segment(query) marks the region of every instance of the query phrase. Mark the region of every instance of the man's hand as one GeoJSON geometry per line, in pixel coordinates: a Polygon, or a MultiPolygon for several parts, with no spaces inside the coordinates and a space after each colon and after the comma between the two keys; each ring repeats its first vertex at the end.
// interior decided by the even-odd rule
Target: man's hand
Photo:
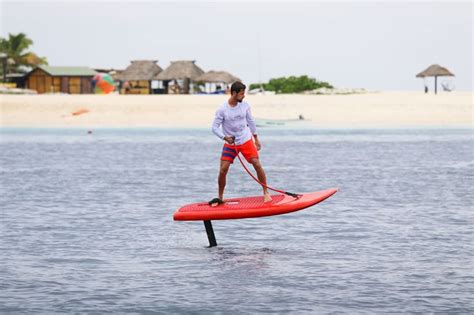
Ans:
{"type": "Polygon", "coordinates": [[[233,136],[226,136],[224,137],[224,141],[225,141],[230,144],[233,144],[234,142],[235,137],[233,136]]]}
{"type": "Polygon", "coordinates": [[[259,139],[255,137],[254,140],[255,138],[255,145],[258,151],[261,149],[261,145],[259,139]]]}

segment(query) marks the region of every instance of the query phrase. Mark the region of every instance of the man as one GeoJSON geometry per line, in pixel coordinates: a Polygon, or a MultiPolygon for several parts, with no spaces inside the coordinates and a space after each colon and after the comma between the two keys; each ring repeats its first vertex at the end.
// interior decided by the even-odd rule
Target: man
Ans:
{"type": "MultiPolygon", "coordinates": [[[[262,148],[256,132],[256,126],[252,116],[250,106],[247,102],[243,102],[246,86],[240,82],[234,82],[231,86],[230,97],[216,112],[214,121],[212,126],[212,130],[215,135],[225,142],[223,148],[220,164],[220,169],[218,179],[218,198],[215,198],[208,203],[212,206],[216,206],[225,202],[223,196],[226,183],[226,177],[230,166],[239,152],[243,155],[248,162],[252,164],[257,174],[259,181],[266,185],[266,175],[260,162],[258,151],[262,148]]],[[[264,202],[268,202],[272,200],[266,187],[263,187],[264,202]]]]}

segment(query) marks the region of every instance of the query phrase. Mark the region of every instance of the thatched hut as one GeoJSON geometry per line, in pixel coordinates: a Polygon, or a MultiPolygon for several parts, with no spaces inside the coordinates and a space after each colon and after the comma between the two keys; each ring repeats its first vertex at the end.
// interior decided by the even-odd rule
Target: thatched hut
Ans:
{"type": "Polygon", "coordinates": [[[164,86],[169,92],[189,94],[190,92],[190,86],[193,81],[194,83],[196,78],[204,73],[202,69],[196,65],[194,60],[190,61],[172,61],[170,66],[156,76],[156,80],[164,81],[164,86]],[[169,87],[169,82],[174,79],[177,83],[178,80],[183,81],[183,88],[179,88],[179,90],[174,90],[169,87]]]}
{"type": "Polygon", "coordinates": [[[440,76],[453,76],[455,75],[448,70],[448,69],[436,64],[433,64],[423,71],[417,74],[416,77],[420,78],[433,77],[435,78],[435,94],[437,94],[437,77],[440,76]]]}
{"type": "Polygon", "coordinates": [[[240,81],[239,78],[225,71],[214,71],[212,70],[208,72],[201,75],[194,80],[197,82],[201,82],[206,84],[206,92],[214,94],[224,93],[226,89],[222,89],[222,85],[227,87],[231,84],[236,81],[240,81]]]}
{"type": "Polygon", "coordinates": [[[154,80],[157,75],[163,71],[161,67],[157,65],[158,60],[133,60],[129,66],[118,76],[120,80],[122,85],[122,89],[128,94],[151,94],[152,92],[151,81],[154,80]]]}

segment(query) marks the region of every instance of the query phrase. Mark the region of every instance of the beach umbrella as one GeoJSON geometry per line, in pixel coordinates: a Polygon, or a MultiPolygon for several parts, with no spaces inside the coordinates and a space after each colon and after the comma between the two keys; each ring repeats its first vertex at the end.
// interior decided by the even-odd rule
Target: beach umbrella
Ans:
{"type": "Polygon", "coordinates": [[[453,76],[455,75],[448,70],[448,69],[436,64],[433,64],[423,71],[417,74],[416,77],[420,78],[433,77],[435,78],[435,94],[437,94],[437,77],[440,76],[453,76]]]}
{"type": "Polygon", "coordinates": [[[94,86],[94,92],[97,94],[108,94],[115,90],[115,83],[111,76],[108,74],[102,73],[98,73],[93,77],[92,82],[94,86]]]}

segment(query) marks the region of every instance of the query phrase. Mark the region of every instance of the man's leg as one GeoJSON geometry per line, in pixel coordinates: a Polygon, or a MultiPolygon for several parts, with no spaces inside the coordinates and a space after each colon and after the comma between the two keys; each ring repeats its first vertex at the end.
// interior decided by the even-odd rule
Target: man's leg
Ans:
{"type": "MultiPolygon", "coordinates": [[[[253,158],[249,161],[253,166],[257,174],[257,176],[260,182],[266,185],[266,175],[262,166],[258,158],[253,158]]],[[[263,187],[264,201],[265,202],[271,201],[272,199],[266,187],[263,187]]]]}
{"type": "Polygon", "coordinates": [[[224,201],[223,197],[226,184],[226,176],[228,172],[231,162],[226,160],[221,160],[220,167],[220,169],[218,179],[218,198],[224,201]]]}

